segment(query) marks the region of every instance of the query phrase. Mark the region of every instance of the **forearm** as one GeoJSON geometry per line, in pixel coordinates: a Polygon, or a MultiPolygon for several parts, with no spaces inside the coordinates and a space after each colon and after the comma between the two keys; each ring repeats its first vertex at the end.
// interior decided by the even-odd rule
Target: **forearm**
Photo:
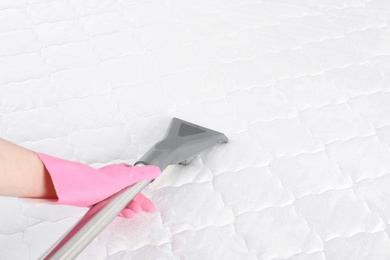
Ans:
{"type": "Polygon", "coordinates": [[[56,196],[54,188],[50,177],[43,164],[36,154],[33,152],[0,138],[0,196],[11,196],[37,198],[55,198],[56,196]]]}

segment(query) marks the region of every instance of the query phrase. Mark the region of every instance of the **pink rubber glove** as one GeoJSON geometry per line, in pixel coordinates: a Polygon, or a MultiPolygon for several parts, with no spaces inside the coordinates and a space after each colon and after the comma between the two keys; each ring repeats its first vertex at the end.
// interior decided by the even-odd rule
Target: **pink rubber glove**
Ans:
{"type": "MultiPolygon", "coordinates": [[[[40,153],[36,153],[45,166],[52,180],[58,199],[56,203],[76,206],[89,207],[103,200],[119,191],[140,181],[155,179],[160,173],[160,169],[155,166],[149,166],[135,167],[125,164],[118,164],[110,165],[97,169],[91,167],[81,163],[64,160],[40,153]]],[[[150,212],[154,210],[154,204],[142,194],[138,194],[118,216],[132,218],[138,212],[142,210],[150,212]]]]}

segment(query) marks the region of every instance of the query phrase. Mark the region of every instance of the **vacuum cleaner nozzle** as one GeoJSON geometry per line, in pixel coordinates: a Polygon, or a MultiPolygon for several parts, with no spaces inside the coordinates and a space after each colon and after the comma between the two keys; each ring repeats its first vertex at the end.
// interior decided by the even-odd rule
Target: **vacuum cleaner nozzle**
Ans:
{"type": "Polygon", "coordinates": [[[224,143],[228,142],[228,138],[224,134],[177,118],[173,118],[171,121],[165,136],[162,140],[153,146],[136,164],[154,165],[160,167],[161,171],[171,164],[181,164],[186,165],[196,157],[200,152],[220,143],[224,143]]]}

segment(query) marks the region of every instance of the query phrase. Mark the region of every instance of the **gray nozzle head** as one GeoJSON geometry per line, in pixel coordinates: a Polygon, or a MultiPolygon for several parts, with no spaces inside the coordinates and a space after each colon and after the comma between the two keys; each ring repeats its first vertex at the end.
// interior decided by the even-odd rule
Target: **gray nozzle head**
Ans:
{"type": "Polygon", "coordinates": [[[163,171],[168,165],[181,163],[185,165],[187,164],[202,151],[215,145],[220,143],[224,143],[228,142],[228,138],[224,134],[177,118],[173,118],[171,121],[165,136],[162,140],[152,147],[136,164],[148,164],[157,166],[163,171]]]}

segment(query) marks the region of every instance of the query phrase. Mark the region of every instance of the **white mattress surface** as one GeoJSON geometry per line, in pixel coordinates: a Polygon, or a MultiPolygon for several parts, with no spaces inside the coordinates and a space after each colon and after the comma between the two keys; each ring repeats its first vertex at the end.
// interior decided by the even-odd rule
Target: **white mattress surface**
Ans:
{"type": "MultiPolygon", "coordinates": [[[[206,150],[188,166],[173,166],[144,191],[156,203],[154,213],[141,213],[132,220],[117,218],[79,255],[79,259],[390,259],[390,3],[384,0],[284,0],[268,1],[246,0],[145,0],[86,0],[1,0],[0,5],[0,136],[27,148],[98,167],[108,164],[122,162],[134,163],[152,145],[162,137],[172,116],[226,133],[231,143],[206,150]]],[[[37,259],[86,212],[86,208],[32,203],[21,199],[0,197],[0,259],[37,259]]]]}

